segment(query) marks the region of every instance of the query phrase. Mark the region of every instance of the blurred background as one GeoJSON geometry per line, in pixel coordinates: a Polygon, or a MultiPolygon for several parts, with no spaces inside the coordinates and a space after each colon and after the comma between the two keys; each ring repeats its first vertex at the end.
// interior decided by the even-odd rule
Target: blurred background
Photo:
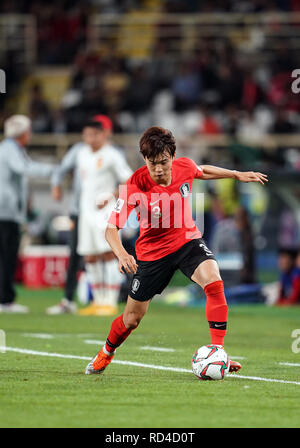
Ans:
{"type": "MultiPolygon", "coordinates": [[[[269,175],[269,184],[264,187],[254,184],[240,184],[230,179],[194,183],[195,191],[205,194],[204,238],[218,257],[226,287],[240,287],[230,291],[232,300],[274,302],[278,296],[278,283],[286,266],[279,259],[279,253],[292,257],[294,264],[300,244],[300,95],[292,91],[292,72],[300,66],[300,0],[192,0],[186,1],[143,0],[52,0],[50,4],[37,0],[2,0],[0,6],[0,66],[6,73],[6,94],[0,94],[0,121],[15,113],[27,114],[32,119],[34,136],[28,152],[35,159],[59,163],[72,144],[79,141],[82,124],[87,118],[97,114],[109,115],[114,125],[113,143],[123,151],[133,171],[143,164],[138,152],[139,135],[148,127],[155,125],[169,128],[177,138],[178,156],[190,157],[200,164],[211,164],[232,169],[261,171],[269,175]]],[[[61,203],[54,202],[50,195],[49,181],[31,181],[28,208],[28,224],[24,229],[18,279],[30,287],[39,287],[30,278],[30,265],[24,266],[24,254],[27,249],[27,257],[53,257],[56,249],[55,262],[50,258],[49,277],[45,285],[56,286],[62,283],[65,264],[68,230],[63,219],[70,206],[72,176],[65,183],[65,194],[61,203]]],[[[165,299],[171,303],[198,300],[199,292],[190,287],[180,290],[189,283],[178,273],[165,299]]]]}

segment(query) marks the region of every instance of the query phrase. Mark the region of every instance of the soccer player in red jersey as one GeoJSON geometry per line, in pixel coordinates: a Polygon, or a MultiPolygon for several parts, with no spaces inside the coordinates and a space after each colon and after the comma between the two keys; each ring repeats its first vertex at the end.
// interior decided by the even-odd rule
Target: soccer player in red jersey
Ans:
{"type": "MultiPolygon", "coordinates": [[[[176,142],[171,132],[161,127],[152,127],[145,131],[140,140],[140,151],[146,163],[131,176],[121,192],[115,208],[110,217],[106,231],[106,238],[119,261],[120,272],[134,273],[127,302],[123,313],[113,321],[106,343],[86,367],[85,374],[102,373],[112,359],[116,350],[139,324],[146,312],[153,296],[162,292],[170,281],[175,271],[179,269],[189,278],[203,288],[206,295],[206,317],[210,328],[211,344],[222,346],[226,332],[228,309],[218,265],[213,254],[207,247],[192,218],[189,201],[193,180],[198,179],[207,180],[225,178],[234,178],[242,182],[267,182],[267,176],[257,172],[240,172],[207,165],[198,166],[189,158],[176,158],[176,142]],[[137,213],[141,232],[136,243],[136,252],[137,260],[126,252],[117,231],[124,226],[130,213],[134,208],[137,213]]],[[[230,360],[230,371],[238,371],[242,366],[238,363],[230,360]]]]}

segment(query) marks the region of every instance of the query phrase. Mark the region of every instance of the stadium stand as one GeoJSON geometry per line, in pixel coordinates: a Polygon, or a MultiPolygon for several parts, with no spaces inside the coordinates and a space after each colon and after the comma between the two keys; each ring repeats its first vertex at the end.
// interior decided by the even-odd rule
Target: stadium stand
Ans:
{"type": "MultiPolygon", "coordinates": [[[[299,98],[291,89],[293,70],[299,66],[300,18],[300,2],[296,0],[284,1],[235,1],[197,1],[127,0],[54,1],[47,6],[40,0],[30,1],[2,1],[0,7],[1,16],[0,33],[7,35],[7,18],[11,21],[16,44],[1,50],[2,67],[9,71],[10,64],[14,67],[20,51],[26,50],[20,69],[8,78],[13,87],[0,99],[3,103],[1,121],[12,113],[19,112],[31,115],[35,134],[29,151],[44,158],[61,159],[70,145],[77,141],[82,122],[94,114],[103,113],[110,116],[114,124],[114,142],[125,149],[127,159],[134,170],[143,162],[135,156],[138,136],[146,127],[156,124],[172,129],[178,141],[178,155],[190,155],[196,161],[243,169],[272,170],[271,201],[267,201],[264,194],[246,187],[239,193],[254,219],[255,246],[261,250],[268,248],[275,249],[280,244],[278,227],[286,224],[283,215],[298,204],[298,191],[294,181],[299,177],[300,159],[300,139],[299,98]],[[275,223],[271,216],[275,211],[282,217],[275,223]],[[26,39],[19,38],[22,32],[26,39]]],[[[294,212],[291,234],[296,235],[293,244],[300,245],[299,232],[294,231],[300,224],[299,215],[294,212]]],[[[218,198],[222,187],[216,186],[211,198],[218,198]]],[[[222,215],[218,214],[211,221],[218,221],[222,215]]]]}

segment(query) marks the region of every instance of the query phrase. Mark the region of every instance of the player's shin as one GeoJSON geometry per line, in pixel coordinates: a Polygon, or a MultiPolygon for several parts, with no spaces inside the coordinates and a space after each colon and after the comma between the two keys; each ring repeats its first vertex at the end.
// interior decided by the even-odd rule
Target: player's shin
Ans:
{"type": "Polygon", "coordinates": [[[131,329],[126,328],[123,319],[123,314],[119,316],[112,322],[112,323],[110,331],[105,344],[103,348],[104,353],[109,354],[113,354],[118,347],[123,343],[133,330],[131,329]]]}
{"type": "Polygon", "coordinates": [[[219,280],[221,281],[216,281],[207,285],[204,289],[205,294],[207,299],[206,304],[206,317],[208,321],[210,330],[211,340],[211,344],[223,346],[224,338],[226,334],[227,322],[228,308],[224,292],[224,288],[223,281],[219,280]]]}

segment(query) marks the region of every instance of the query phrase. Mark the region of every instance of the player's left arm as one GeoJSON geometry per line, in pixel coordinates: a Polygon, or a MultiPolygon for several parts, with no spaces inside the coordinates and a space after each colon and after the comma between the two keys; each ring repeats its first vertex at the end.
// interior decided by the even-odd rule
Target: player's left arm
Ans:
{"type": "Polygon", "coordinates": [[[231,170],[209,165],[202,165],[199,167],[202,171],[201,179],[206,180],[219,179],[232,178],[242,182],[258,182],[264,185],[268,180],[267,175],[262,173],[253,171],[245,172],[235,170],[231,170]]]}

